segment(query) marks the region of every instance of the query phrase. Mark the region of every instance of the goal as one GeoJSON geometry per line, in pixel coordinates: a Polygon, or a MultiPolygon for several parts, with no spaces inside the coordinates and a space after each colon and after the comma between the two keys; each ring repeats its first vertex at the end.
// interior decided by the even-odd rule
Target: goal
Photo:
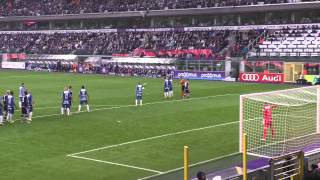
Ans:
{"type": "Polygon", "coordinates": [[[267,158],[276,157],[300,150],[308,151],[320,148],[320,86],[312,86],[310,87],[306,87],[284,90],[261,93],[248,94],[240,96],[240,148],[239,148],[242,153],[242,135],[245,133],[248,139],[247,150],[248,154],[267,158]]]}

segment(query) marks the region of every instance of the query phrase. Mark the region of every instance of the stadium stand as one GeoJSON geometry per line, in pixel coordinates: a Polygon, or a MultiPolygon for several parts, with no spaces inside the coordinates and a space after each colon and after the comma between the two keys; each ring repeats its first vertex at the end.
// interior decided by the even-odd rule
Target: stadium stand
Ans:
{"type": "Polygon", "coordinates": [[[288,3],[304,2],[311,1],[316,1],[314,0],[268,0],[264,1],[258,0],[127,0],[123,1],[113,0],[108,1],[100,0],[53,0],[5,0],[0,2],[0,12],[1,16],[36,16],[45,15],[68,14],[100,13],[109,12],[139,11],[150,10],[178,9],[191,8],[219,7],[228,6],[239,6],[250,5],[265,4],[288,3]]]}
{"type": "Polygon", "coordinates": [[[67,54],[71,53],[76,54],[82,54],[107,55],[111,55],[115,53],[128,53],[135,51],[137,56],[147,56],[149,51],[152,51],[151,56],[156,54],[163,57],[181,55],[186,52],[181,50],[188,50],[188,52],[193,52],[200,58],[201,54],[204,53],[212,55],[219,52],[229,44],[227,38],[229,35],[229,31],[211,31],[177,32],[173,31],[161,32],[80,32],[64,33],[42,33],[38,32],[34,33],[22,32],[17,33],[5,32],[0,34],[0,46],[3,52],[24,52],[34,54],[67,54]],[[169,53],[168,50],[176,50],[169,53]],[[203,51],[203,49],[207,49],[207,51],[203,51]]]}
{"type": "Polygon", "coordinates": [[[162,29],[158,32],[144,29],[136,29],[135,31],[125,30],[105,31],[101,30],[85,31],[85,30],[52,32],[48,31],[34,31],[31,33],[27,31],[22,31],[0,32],[0,49],[4,52],[10,53],[11,52],[18,53],[23,52],[29,54],[66,54],[89,55],[137,56],[142,57],[174,57],[180,59],[192,60],[197,59],[204,60],[209,59],[218,60],[222,60],[226,57],[245,57],[249,53],[250,56],[289,56],[293,57],[298,56],[318,56],[320,52],[320,30],[319,25],[307,25],[294,27],[284,26],[279,26],[278,29],[261,30],[257,29],[245,30],[206,30],[202,29],[177,31],[176,29],[162,29]],[[253,43],[256,39],[256,44],[253,43]]]}
{"type": "Polygon", "coordinates": [[[259,55],[260,56],[318,56],[320,52],[320,31],[319,26],[313,25],[311,26],[303,26],[295,28],[289,28],[289,27],[278,30],[273,31],[269,31],[265,36],[260,38],[259,43],[257,47],[257,52],[251,54],[251,56],[259,55]]]}

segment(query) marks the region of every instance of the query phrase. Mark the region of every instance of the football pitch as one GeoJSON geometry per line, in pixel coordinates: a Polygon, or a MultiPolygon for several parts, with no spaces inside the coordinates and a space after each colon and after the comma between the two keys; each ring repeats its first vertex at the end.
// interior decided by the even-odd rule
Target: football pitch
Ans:
{"type": "MultiPolygon", "coordinates": [[[[197,163],[238,152],[239,121],[239,95],[249,93],[291,88],[292,85],[257,84],[222,82],[190,81],[191,97],[182,101],[180,97],[180,89],[178,80],[174,82],[174,98],[170,100],[163,99],[163,79],[156,79],[117,77],[98,75],[66,74],[62,73],[43,73],[19,71],[0,71],[0,91],[2,95],[8,89],[13,90],[17,105],[17,97],[19,85],[24,82],[27,89],[32,91],[35,104],[32,124],[17,122],[0,127],[0,179],[10,179],[55,180],[60,179],[93,180],[97,179],[112,180],[132,180],[163,173],[181,167],[183,163],[183,146],[187,144],[190,148],[190,164],[197,163]],[[91,112],[83,112],[69,116],[60,116],[61,95],[64,87],[69,85],[73,87],[74,98],[72,112],[76,112],[79,101],[77,97],[81,85],[85,85],[90,97],[89,101],[91,112]],[[143,107],[134,107],[135,93],[135,86],[139,81],[146,84],[143,96],[143,107]]],[[[15,119],[19,120],[20,112],[19,108],[15,113],[15,119]]]]}

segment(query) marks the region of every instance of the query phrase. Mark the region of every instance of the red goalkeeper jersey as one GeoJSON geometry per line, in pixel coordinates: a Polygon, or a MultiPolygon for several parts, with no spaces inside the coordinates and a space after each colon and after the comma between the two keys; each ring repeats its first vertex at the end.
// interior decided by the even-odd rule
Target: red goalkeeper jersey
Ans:
{"type": "Polygon", "coordinates": [[[271,126],[272,124],[272,110],[273,106],[271,105],[265,105],[263,108],[264,121],[264,125],[267,126],[271,126]]]}

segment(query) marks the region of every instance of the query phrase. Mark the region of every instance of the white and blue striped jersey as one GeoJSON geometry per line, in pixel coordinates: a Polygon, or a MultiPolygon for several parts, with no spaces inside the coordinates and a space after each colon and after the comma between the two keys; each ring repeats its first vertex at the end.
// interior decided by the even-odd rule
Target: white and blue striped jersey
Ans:
{"type": "Polygon", "coordinates": [[[69,105],[70,103],[69,104],[71,97],[70,93],[67,89],[67,91],[64,91],[62,95],[62,104],[65,105],[69,105]]]}
{"type": "Polygon", "coordinates": [[[86,90],[87,89],[81,89],[79,94],[80,100],[81,101],[87,101],[88,99],[88,94],[86,90]]]}
{"type": "Polygon", "coordinates": [[[15,106],[14,97],[12,95],[8,95],[7,98],[7,104],[8,108],[14,108],[15,106]]]}
{"type": "Polygon", "coordinates": [[[32,94],[28,94],[27,96],[28,100],[28,106],[31,107],[33,103],[33,101],[32,103],[33,99],[32,94]]]}
{"type": "Polygon", "coordinates": [[[20,86],[19,89],[19,97],[21,97],[25,96],[25,87],[24,86],[20,86]]]}
{"type": "Polygon", "coordinates": [[[170,80],[166,79],[164,81],[164,90],[167,91],[169,90],[169,81],[170,80]]]}
{"type": "Polygon", "coordinates": [[[139,83],[136,87],[136,96],[138,97],[142,97],[143,89],[144,91],[144,86],[140,84],[139,83]]]}
{"type": "Polygon", "coordinates": [[[3,109],[2,101],[3,97],[1,95],[0,97],[1,101],[0,102],[0,110],[1,114],[0,115],[2,114],[2,107],[3,109]]]}
{"type": "Polygon", "coordinates": [[[173,90],[173,80],[171,79],[169,79],[168,84],[170,92],[171,91],[173,90]]]}

